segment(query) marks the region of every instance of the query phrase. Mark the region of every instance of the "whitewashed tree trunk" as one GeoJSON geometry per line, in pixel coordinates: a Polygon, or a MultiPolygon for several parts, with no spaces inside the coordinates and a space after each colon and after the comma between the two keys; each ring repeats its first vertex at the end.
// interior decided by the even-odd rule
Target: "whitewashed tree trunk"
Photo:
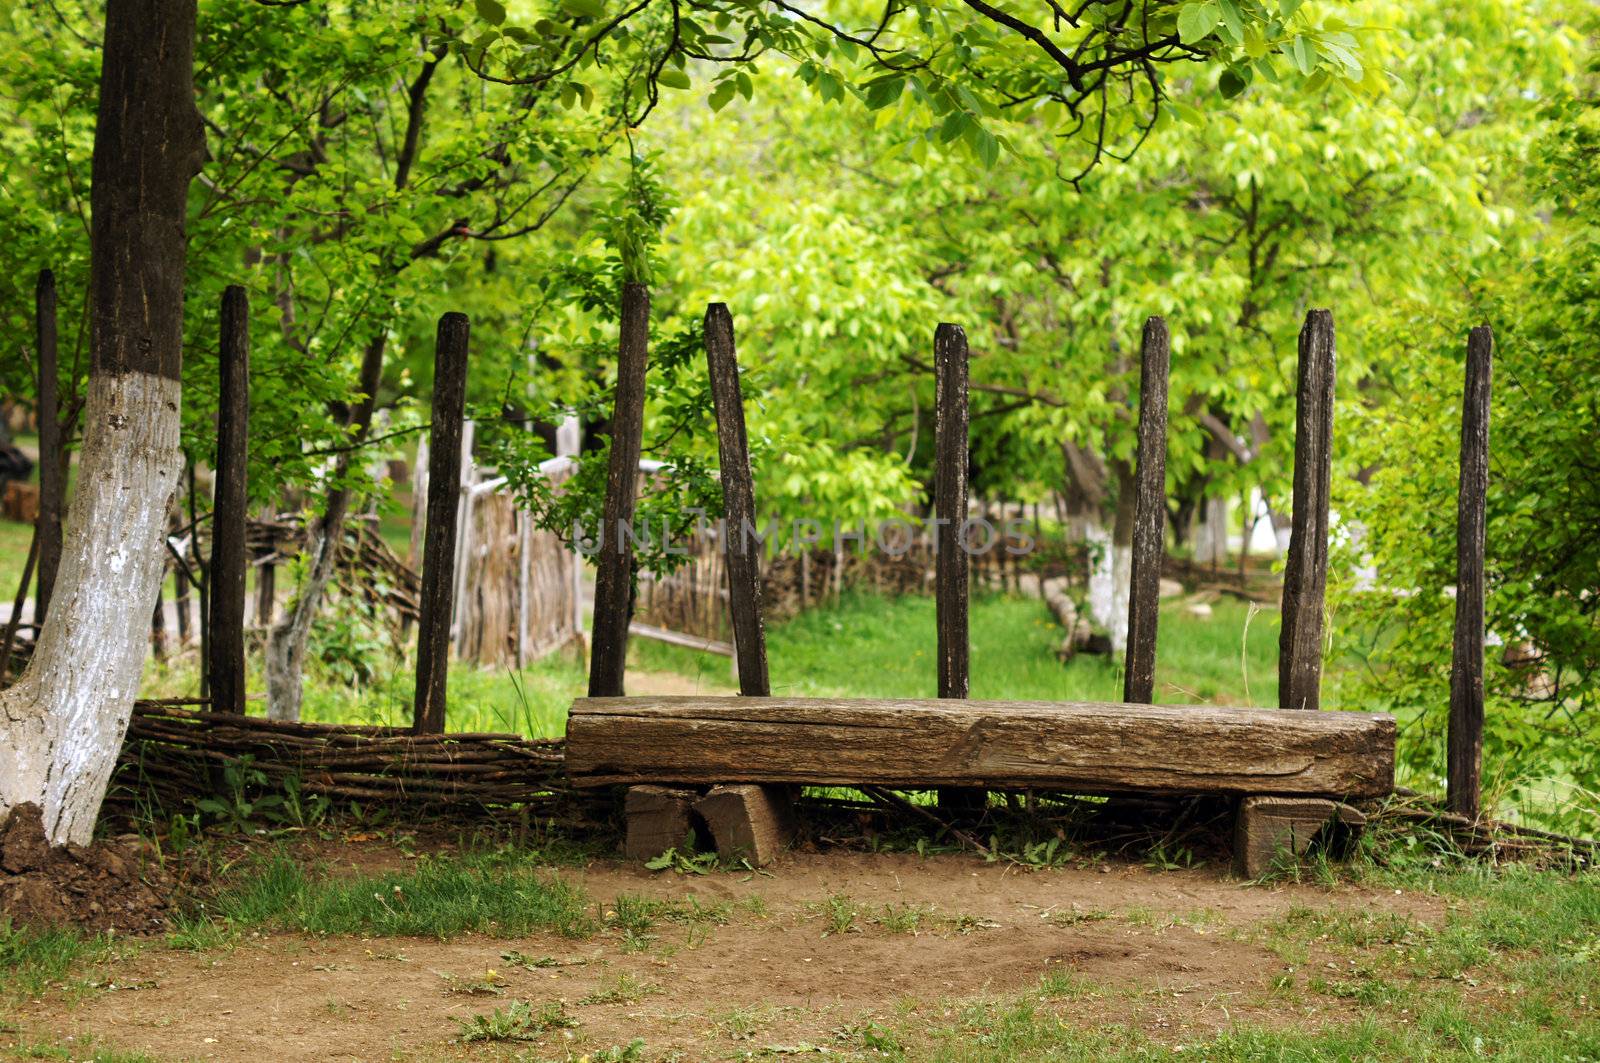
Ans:
{"type": "Polygon", "coordinates": [[[126,731],[149,643],[149,626],[163,571],[162,542],[166,516],[178,483],[187,187],[205,159],[204,124],[195,106],[193,76],[195,0],[112,0],[107,5],[91,179],[90,279],[88,301],[90,368],[84,412],[84,443],[51,605],[33,657],[19,682],[0,694],[0,819],[14,806],[32,802],[41,808],[47,835],[53,843],[88,843],[126,731]]]}
{"type": "Polygon", "coordinates": [[[164,570],[163,540],[167,513],[177,488],[182,464],[179,447],[181,387],[178,381],[146,372],[90,378],[84,415],[85,438],[50,615],[25,676],[0,694],[0,821],[8,809],[25,801],[40,804],[48,837],[55,843],[88,843],[123,740],[149,646],[150,619],[164,570]]]}
{"type": "Polygon", "coordinates": [[[1228,536],[1228,506],[1226,498],[1207,496],[1199,507],[1200,518],[1197,524],[1194,551],[1196,564],[1219,566],[1227,564],[1229,559],[1228,536]]]}

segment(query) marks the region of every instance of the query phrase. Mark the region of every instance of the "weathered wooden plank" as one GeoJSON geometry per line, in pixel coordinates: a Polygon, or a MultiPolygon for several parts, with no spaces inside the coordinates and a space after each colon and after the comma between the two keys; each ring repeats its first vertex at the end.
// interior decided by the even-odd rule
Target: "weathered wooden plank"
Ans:
{"type": "Polygon", "coordinates": [[[430,466],[419,608],[417,672],[413,710],[413,732],[419,734],[436,734],[444,732],[451,619],[454,591],[454,565],[460,496],[459,484],[470,325],[465,314],[447,313],[439,320],[436,337],[435,373],[429,455],[430,466]]]}
{"type": "Polygon", "coordinates": [[[635,510],[648,355],[649,291],[644,285],[630,282],[623,285],[616,389],[612,420],[607,485],[603,508],[593,604],[589,689],[590,696],[621,696],[624,692],[627,640],[631,609],[633,550],[629,534],[635,510]]]}
{"type": "Polygon", "coordinates": [[[745,422],[731,315],[725,303],[708,304],[704,319],[705,346],[717,427],[725,522],[724,543],[729,589],[729,607],[733,629],[740,693],[751,696],[770,695],[767,657],[761,611],[760,547],[753,530],[757,520],[745,422]]]}
{"type": "Polygon", "coordinates": [[[1329,310],[1310,310],[1300,335],[1291,537],[1284,575],[1279,656],[1279,703],[1281,708],[1315,710],[1320,706],[1323,618],[1327,566],[1332,433],[1336,367],[1334,322],[1329,310]]]}
{"type": "Polygon", "coordinates": [[[1151,316],[1144,325],[1141,346],[1141,384],[1136,465],[1136,502],[1132,546],[1128,637],[1123,701],[1147,704],[1153,700],[1162,559],[1164,555],[1164,523],[1166,512],[1165,475],[1170,344],[1166,324],[1160,316],[1151,316]]]}
{"type": "Polygon", "coordinates": [[[212,596],[209,613],[209,688],[213,710],[238,714],[245,713],[246,679],[244,632],[246,581],[247,458],[249,407],[249,307],[245,288],[236,285],[226,288],[221,303],[217,445],[213,507],[213,543],[211,559],[212,596]]]}
{"type": "Polygon", "coordinates": [[[1275,794],[1353,797],[1387,793],[1393,785],[1395,724],[1389,715],[1339,712],[1311,713],[1261,709],[1056,702],[778,698],[640,697],[578,699],[569,714],[566,753],[567,770],[576,785],[642,782],[699,784],[741,782],[934,787],[1047,788],[1093,793],[1129,792],[1275,794]]]}
{"type": "Polygon", "coordinates": [[[1447,752],[1447,803],[1452,812],[1474,818],[1479,815],[1481,798],[1480,780],[1484,719],[1484,574],[1493,338],[1489,326],[1479,326],[1469,334],[1465,374],[1458,499],[1457,549],[1458,567],[1447,752]]]}

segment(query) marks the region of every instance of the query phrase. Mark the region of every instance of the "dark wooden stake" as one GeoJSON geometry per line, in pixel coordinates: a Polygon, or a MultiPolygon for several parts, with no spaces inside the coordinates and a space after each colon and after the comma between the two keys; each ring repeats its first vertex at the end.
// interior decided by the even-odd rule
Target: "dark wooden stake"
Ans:
{"type": "Polygon", "coordinates": [[[633,541],[624,529],[631,529],[635,508],[648,357],[649,291],[643,284],[628,283],[623,285],[616,393],[612,419],[608,474],[596,571],[588,696],[624,696],[627,641],[633,586],[633,541]]]}
{"type": "Polygon", "coordinates": [[[428,492],[419,607],[417,671],[413,713],[413,733],[440,734],[445,729],[447,677],[454,582],[454,565],[461,472],[461,453],[470,322],[465,314],[451,312],[442,316],[437,326],[434,388],[432,402],[428,492]]]}
{"type": "Polygon", "coordinates": [[[1136,466],[1136,505],[1132,544],[1128,635],[1123,701],[1133,703],[1150,703],[1153,699],[1159,605],[1159,587],[1164,548],[1164,523],[1166,512],[1165,473],[1170,342],[1166,324],[1160,316],[1151,316],[1144,325],[1141,344],[1141,388],[1136,466]]]}
{"type": "Polygon", "coordinates": [[[1279,704],[1281,708],[1317,710],[1320,706],[1323,618],[1328,550],[1329,495],[1331,483],[1331,451],[1336,368],[1334,322],[1329,310],[1310,310],[1299,337],[1297,403],[1291,535],[1282,594],[1279,673],[1279,704]]]}
{"type": "MultiPolygon", "coordinates": [[[[967,339],[961,326],[941,322],[935,332],[935,476],[934,480],[936,628],[939,698],[966,699],[970,693],[970,658],[969,635],[970,558],[962,542],[963,523],[967,520],[969,412],[967,339]]],[[[982,809],[987,801],[986,791],[976,788],[945,788],[938,791],[938,805],[947,814],[969,813],[982,809]]]]}
{"type": "Polygon", "coordinates": [[[964,329],[954,324],[939,324],[935,337],[936,412],[935,445],[935,484],[936,614],[939,698],[967,698],[970,690],[968,619],[969,587],[968,575],[969,558],[961,543],[962,526],[967,517],[968,483],[968,348],[964,329]]]}
{"type": "Polygon", "coordinates": [[[66,481],[65,465],[66,453],[61,434],[56,286],[52,270],[44,269],[39,272],[36,288],[36,338],[38,362],[38,412],[40,496],[37,523],[40,538],[33,623],[42,626],[53,592],[53,587],[62,556],[66,481]]]}
{"type": "Polygon", "coordinates": [[[245,552],[249,399],[249,306],[245,289],[237,285],[226,288],[221,301],[217,451],[213,505],[208,655],[211,709],[242,715],[246,709],[244,627],[247,561],[245,552]]]}
{"type": "Polygon", "coordinates": [[[1472,329],[1467,346],[1460,455],[1457,538],[1457,587],[1447,752],[1447,802],[1451,812],[1476,819],[1481,811],[1481,766],[1484,714],[1485,549],[1493,337],[1488,325],[1472,329]]]}
{"type": "Polygon", "coordinates": [[[705,311],[704,330],[708,369],[717,425],[725,523],[724,544],[729,584],[729,600],[741,694],[749,696],[771,696],[761,606],[760,549],[751,532],[757,524],[747,437],[731,315],[725,304],[712,302],[705,311]]]}
{"type": "MultiPolygon", "coordinates": [[[[0,686],[8,680],[13,641],[20,622],[21,611],[26,599],[28,587],[32,578],[39,551],[40,534],[37,524],[30,539],[30,546],[9,618],[0,639],[0,686]]],[[[36,646],[40,629],[36,623],[34,629],[36,646]]]]}

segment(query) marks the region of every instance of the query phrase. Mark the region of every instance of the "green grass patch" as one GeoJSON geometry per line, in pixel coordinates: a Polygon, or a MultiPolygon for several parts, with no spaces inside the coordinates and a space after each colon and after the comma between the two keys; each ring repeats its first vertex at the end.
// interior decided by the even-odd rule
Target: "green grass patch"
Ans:
{"type": "Polygon", "coordinates": [[[541,853],[508,850],[418,858],[414,871],[336,877],[316,874],[281,847],[255,857],[230,872],[223,886],[193,908],[172,933],[174,946],[204,948],[223,944],[239,930],[256,927],[321,934],[451,937],[470,932],[499,937],[515,937],[542,930],[576,938],[595,932],[599,927],[584,891],[541,864],[541,853]]]}
{"type": "MultiPolygon", "coordinates": [[[[846,593],[837,605],[812,610],[768,629],[768,652],[775,695],[861,697],[936,697],[934,599],[922,596],[885,597],[867,593],[846,593]]],[[[1158,638],[1157,697],[1163,702],[1276,705],[1278,614],[1225,599],[1213,604],[1210,618],[1194,617],[1173,601],[1163,604],[1158,638]]],[[[974,598],[970,609],[972,696],[976,698],[1060,700],[1121,700],[1123,667],[1117,659],[1081,655],[1063,664],[1054,655],[1063,633],[1039,599],[991,593],[974,598]]],[[[729,683],[727,659],[636,638],[633,655],[644,668],[676,671],[722,687],[729,683]]]]}
{"type": "Polygon", "coordinates": [[[36,929],[12,926],[8,920],[0,918],[0,1000],[39,996],[51,985],[65,982],[83,967],[105,962],[115,957],[122,946],[109,935],[90,934],[67,928],[36,929]]]}

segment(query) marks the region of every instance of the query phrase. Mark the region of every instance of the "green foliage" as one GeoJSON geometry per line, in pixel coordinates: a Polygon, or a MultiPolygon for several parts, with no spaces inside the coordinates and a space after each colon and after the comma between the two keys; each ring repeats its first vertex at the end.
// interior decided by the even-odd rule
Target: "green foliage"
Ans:
{"type": "Polygon", "coordinates": [[[1389,369],[1396,398],[1361,411],[1354,441],[1358,459],[1374,469],[1367,490],[1345,490],[1337,504],[1367,531],[1343,542],[1342,649],[1358,662],[1346,697],[1397,710],[1409,723],[1402,737],[1402,760],[1425,787],[1441,787],[1454,608],[1457,478],[1465,338],[1468,327],[1487,320],[1496,333],[1486,551],[1488,654],[1484,772],[1488,798],[1503,810],[1588,834],[1600,820],[1600,719],[1593,710],[1600,701],[1600,628],[1594,609],[1600,550],[1592,530],[1600,520],[1600,495],[1588,456],[1600,447],[1594,399],[1600,376],[1588,339],[1596,325],[1592,263],[1600,243],[1600,183],[1593,177],[1592,154],[1600,144],[1595,105],[1580,94],[1547,105],[1547,136],[1524,147],[1532,184],[1550,208],[1549,223],[1531,219],[1509,231],[1505,252],[1530,258],[1529,268],[1510,271],[1487,259],[1465,275],[1467,305],[1455,314],[1408,305],[1396,325],[1413,356],[1389,369]],[[1354,578],[1362,564],[1369,578],[1354,578]]]}

